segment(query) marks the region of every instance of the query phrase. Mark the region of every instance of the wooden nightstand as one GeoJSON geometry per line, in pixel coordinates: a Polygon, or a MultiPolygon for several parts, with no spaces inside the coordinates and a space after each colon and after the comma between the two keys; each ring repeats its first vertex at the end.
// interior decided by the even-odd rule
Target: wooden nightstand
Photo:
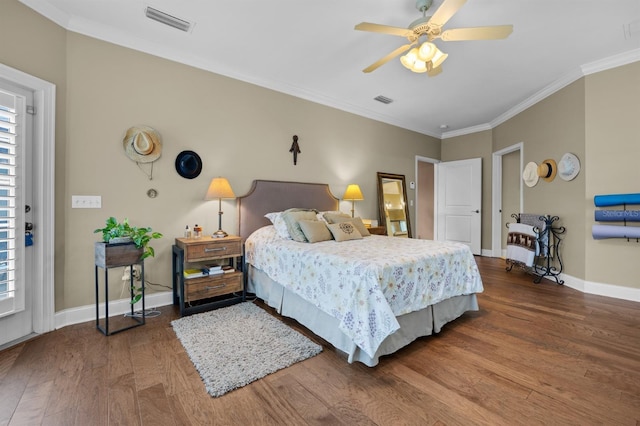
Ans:
{"type": "Polygon", "coordinates": [[[181,316],[188,315],[238,303],[246,299],[246,293],[242,268],[243,264],[243,247],[241,238],[236,236],[230,236],[223,238],[214,238],[207,236],[199,238],[176,238],[173,248],[173,289],[174,305],[179,305],[181,316]],[[231,266],[234,270],[233,272],[186,279],[184,275],[185,269],[201,269],[214,263],[231,266]]]}
{"type": "Polygon", "coordinates": [[[378,235],[387,235],[386,232],[386,228],[382,226],[378,226],[376,227],[372,227],[368,228],[368,229],[371,234],[378,235]]]}

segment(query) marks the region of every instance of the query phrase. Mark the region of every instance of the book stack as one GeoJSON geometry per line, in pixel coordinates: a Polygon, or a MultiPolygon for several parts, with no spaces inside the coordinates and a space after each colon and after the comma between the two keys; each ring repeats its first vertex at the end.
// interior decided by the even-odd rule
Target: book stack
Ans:
{"type": "Polygon", "coordinates": [[[221,274],[223,273],[222,266],[220,265],[211,265],[203,268],[203,272],[205,272],[207,276],[208,275],[214,275],[221,274]]]}
{"type": "Polygon", "coordinates": [[[183,274],[185,279],[190,279],[195,278],[202,277],[206,275],[202,269],[184,269],[183,274]]]}
{"type": "Polygon", "coordinates": [[[185,269],[183,273],[185,279],[197,278],[200,277],[234,272],[235,270],[232,266],[228,265],[211,265],[209,266],[204,266],[203,268],[197,269],[193,268],[189,269],[185,269]]]}

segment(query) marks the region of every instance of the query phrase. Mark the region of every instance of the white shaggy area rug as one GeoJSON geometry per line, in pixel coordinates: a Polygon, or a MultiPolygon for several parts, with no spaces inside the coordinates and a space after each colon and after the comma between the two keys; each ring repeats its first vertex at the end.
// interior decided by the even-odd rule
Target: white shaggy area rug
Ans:
{"type": "Polygon", "coordinates": [[[282,322],[251,302],[245,302],[235,305],[178,319],[171,322],[174,330],[200,375],[209,394],[214,397],[219,397],[230,391],[248,384],[269,374],[316,355],[322,351],[322,347],[282,322]]]}

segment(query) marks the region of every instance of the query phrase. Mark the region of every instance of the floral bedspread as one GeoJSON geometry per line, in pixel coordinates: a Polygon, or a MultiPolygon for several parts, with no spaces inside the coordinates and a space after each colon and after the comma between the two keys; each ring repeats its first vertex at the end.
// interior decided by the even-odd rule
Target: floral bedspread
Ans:
{"type": "Polygon", "coordinates": [[[395,317],[418,310],[451,297],[482,292],[483,286],[475,260],[468,246],[460,243],[389,237],[373,235],[362,239],[342,242],[328,241],[310,244],[283,239],[276,234],[273,226],[266,226],[255,231],[247,240],[245,246],[246,262],[260,269],[270,277],[339,321],[339,328],[369,355],[373,357],[381,342],[400,327],[395,317]]]}

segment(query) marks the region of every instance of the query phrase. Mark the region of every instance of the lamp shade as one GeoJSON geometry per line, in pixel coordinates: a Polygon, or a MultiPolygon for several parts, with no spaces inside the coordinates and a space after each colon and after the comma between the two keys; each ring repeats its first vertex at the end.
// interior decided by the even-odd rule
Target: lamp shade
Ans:
{"type": "Polygon", "coordinates": [[[422,61],[426,62],[431,61],[435,54],[436,54],[437,48],[433,43],[426,42],[422,44],[418,50],[418,54],[417,57],[422,61]]]}
{"type": "Polygon", "coordinates": [[[236,198],[236,197],[227,179],[222,177],[217,177],[212,179],[204,199],[209,200],[227,198],[236,198]]]}
{"type": "Polygon", "coordinates": [[[362,193],[358,184],[350,184],[345,191],[343,198],[345,200],[364,200],[362,193]]]}

